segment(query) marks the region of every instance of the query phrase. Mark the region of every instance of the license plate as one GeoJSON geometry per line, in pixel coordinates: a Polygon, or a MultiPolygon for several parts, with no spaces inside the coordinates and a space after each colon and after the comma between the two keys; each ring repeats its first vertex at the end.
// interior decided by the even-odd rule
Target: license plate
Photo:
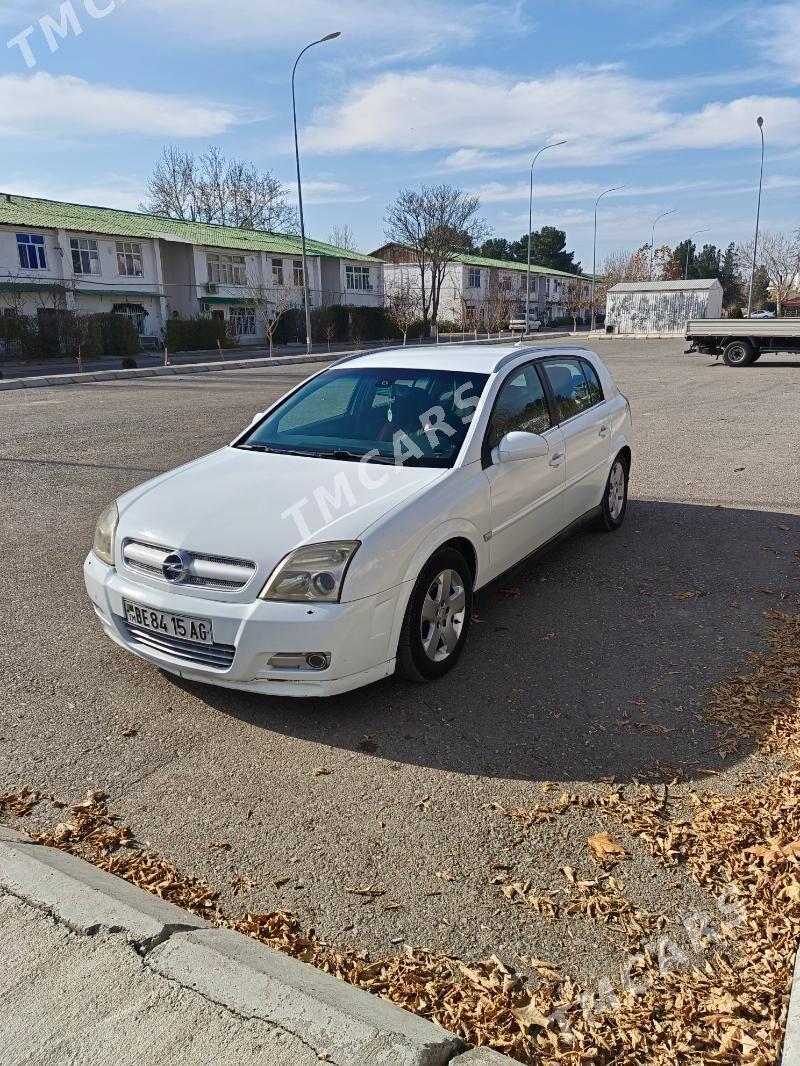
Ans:
{"type": "Polygon", "coordinates": [[[159,634],[201,644],[213,644],[212,624],[209,619],[174,614],[139,605],[123,600],[123,604],[127,621],[132,624],[159,634]]]}

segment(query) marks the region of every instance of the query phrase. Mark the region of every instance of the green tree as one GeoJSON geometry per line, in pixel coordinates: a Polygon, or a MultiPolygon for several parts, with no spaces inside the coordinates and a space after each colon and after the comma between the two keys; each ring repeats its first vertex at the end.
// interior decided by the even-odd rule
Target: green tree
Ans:
{"type": "Polygon", "coordinates": [[[723,286],[723,307],[739,307],[743,304],[745,299],[741,280],[737,271],[735,243],[731,242],[727,247],[722,257],[719,275],[719,279],[723,286]]]}
{"type": "Polygon", "coordinates": [[[705,244],[694,260],[694,266],[690,270],[690,277],[701,279],[719,278],[721,266],[722,253],[714,244],[705,244]]]}
{"type": "Polygon", "coordinates": [[[752,305],[754,310],[762,310],[769,301],[770,297],[770,281],[769,274],[765,266],[761,265],[756,268],[753,285],[753,294],[752,305]]]}
{"type": "MultiPolygon", "coordinates": [[[[531,232],[531,258],[533,264],[572,273],[581,273],[581,263],[575,262],[574,253],[566,250],[566,232],[551,226],[543,226],[540,230],[531,232]]],[[[520,239],[509,246],[513,259],[520,262],[527,262],[528,235],[524,234],[520,239]]]]}
{"type": "Polygon", "coordinates": [[[479,255],[487,258],[491,258],[503,260],[510,260],[513,258],[511,250],[511,244],[506,238],[498,237],[493,237],[484,241],[476,250],[479,255]]]}

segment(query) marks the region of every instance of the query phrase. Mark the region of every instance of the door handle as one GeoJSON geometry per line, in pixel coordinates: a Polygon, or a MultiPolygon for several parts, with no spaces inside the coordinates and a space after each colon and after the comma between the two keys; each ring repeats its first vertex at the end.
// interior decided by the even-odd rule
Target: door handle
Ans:
{"type": "Polygon", "coordinates": [[[606,437],[609,432],[609,428],[606,424],[600,427],[599,434],[600,437],[606,437]]]}
{"type": "Polygon", "coordinates": [[[564,457],[564,454],[556,452],[551,457],[549,463],[550,467],[555,467],[559,466],[564,457]]]}

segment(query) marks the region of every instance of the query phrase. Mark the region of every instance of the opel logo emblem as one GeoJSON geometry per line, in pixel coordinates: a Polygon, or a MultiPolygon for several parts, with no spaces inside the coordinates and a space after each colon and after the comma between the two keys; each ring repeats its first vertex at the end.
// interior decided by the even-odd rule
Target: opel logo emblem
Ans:
{"type": "Polygon", "coordinates": [[[176,551],[167,555],[162,564],[162,571],[166,580],[172,583],[178,584],[186,581],[190,576],[191,557],[186,551],[176,551]]]}

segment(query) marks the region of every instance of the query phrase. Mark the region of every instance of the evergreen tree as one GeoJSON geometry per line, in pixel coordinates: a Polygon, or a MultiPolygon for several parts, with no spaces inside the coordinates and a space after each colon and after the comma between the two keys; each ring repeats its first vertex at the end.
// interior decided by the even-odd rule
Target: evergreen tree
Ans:
{"type": "Polygon", "coordinates": [[[723,255],[720,267],[719,278],[723,286],[723,307],[741,307],[745,300],[742,284],[736,269],[736,260],[735,245],[732,241],[727,247],[723,255]]]}
{"type": "MultiPolygon", "coordinates": [[[[581,263],[575,262],[574,253],[566,251],[566,232],[551,226],[545,226],[531,234],[531,259],[533,264],[572,273],[581,273],[581,263]]],[[[527,262],[528,235],[524,234],[520,239],[509,246],[513,260],[527,262]]]]}
{"type": "Polygon", "coordinates": [[[513,259],[510,242],[506,238],[498,237],[493,237],[484,241],[476,250],[479,255],[487,258],[491,258],[503,260],[509,260],[513,259]]]}

